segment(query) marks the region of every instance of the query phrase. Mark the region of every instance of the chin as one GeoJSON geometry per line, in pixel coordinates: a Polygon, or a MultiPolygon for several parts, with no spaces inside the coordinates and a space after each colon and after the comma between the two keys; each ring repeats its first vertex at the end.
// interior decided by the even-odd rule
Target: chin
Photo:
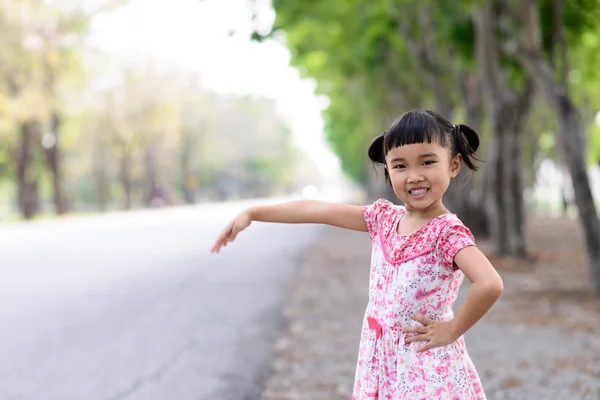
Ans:
{"type": "Polygon", "coordinates": [[[405,203],[405,206],[409,209],[422,211],[423,210],[427,210],[433,204],[419,204],[405,203]]]}
{"type": "Polygon", "coordinates": [[[416,210],[426,210],[430,208],[436,204],[436,201],[426,200],[428,201],[426,201],[425,201],[403,200],[403,202],[407,208],[413,209],[416,210]]]}

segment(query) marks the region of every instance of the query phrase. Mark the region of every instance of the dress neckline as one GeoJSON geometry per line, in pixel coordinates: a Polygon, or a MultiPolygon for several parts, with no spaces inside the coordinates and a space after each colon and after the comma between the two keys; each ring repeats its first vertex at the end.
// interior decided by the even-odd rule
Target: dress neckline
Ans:
{"type": "Polygon", "coordinates": [[[449,213],[451,212],[440,214],[433,218],[423,225],[420,228],[409,234],[400,234],[398,231],[399,225],[402,219],[406,213],[404,207],[401,207],[401,212],[397,213],[397,217],[394,223],[393,228],[394,233],[396,237],[403,238],[409,238],[419,233],[435,221],[442,218],[442,217],[454,215],[455,214],[449,213]]]}

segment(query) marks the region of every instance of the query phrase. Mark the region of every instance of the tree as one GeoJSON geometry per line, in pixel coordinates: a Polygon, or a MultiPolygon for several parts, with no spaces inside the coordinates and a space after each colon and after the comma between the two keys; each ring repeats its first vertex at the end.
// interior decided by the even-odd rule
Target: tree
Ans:
{"type": "MultiPolygon", "coordinates": [[[[359,182],[367,183],[372,192],[374,187],[365,170],[365,150],[373,135],[379,134],[402,109],[419,107],[435,109],[450,119],[462,111],[476,126],[480,124],[482,104],[479,88],[480,82],[476,68],[472,23],[468,9],[457,2],[436,6],[430,1],[416,3],[407,1],[385,2],[352,1],[341,4],[298,4],[281,0],[273,4],[277,13],[274,31],[286,30],[286,42],[292,53],[293,64],[298,66],[309,76],[317,79],[319,93],[329,96],[330,105],[324,113],[327,137],[340,157],[345,170],[359,182]]],[[[480,196],[471,191],[474,183],[470,182],[460,190],[450,190],[446,199],[451,209],[468,222],[480,234],[486,232],[487,224],[478,222],[487,220],[487,214],[480,196]]],[[[523,223],[512,222],[507,213],[500,213],[500,227],[509,226],[501,232],[500,253],[524,253],[523,223]],[[510,248],[509,237],[520,238],[517,245],[510,248]]],[[[523,209],[521,196],[512,196],[498,198],[499,210],[523,209]]],[[[508,188],[512,188],[511,181],[500,180],[508,188]]],[[[520,171],[518,162],[513,171],[520,171]]],[[[518,152],[513,159],[520,161],[518,152]]],[[[469,178],[463,173],[460,180],[469,178]]]]}
{"type": "MultiPolygon", "coordinates": [[[[556,112],[559,125],[559,132],[558,136],[565,160],[571,175],[579,217],[584,231],[591,278],[596,292],[600,296],[600,222],[598,218],[589,182],[586,159],[583,149],[583,142],[585,135],[580,113],[571,96],[565,81],[561,81],[560,76],[545,58],[542,42],[542,33],[540,19],[540,4],[535,0],[524,0],[518,13],[513,13],[517,23],[521,28],[516,49],[517,56],[522,66],[538,84],[546,95],[549,102],[556,112]]],[[[599,9],[597,2],[581,1],[567,3],[582,13],[578,19],[577,36],[587,27],[595,29],[591,24],[596,23],[599,9]],[[593,17],[585,18],[589,12],[593,17]]]]}
{"type": "Polygon", "coordinates": [[[23,112],[10,112],[9,118],[13,119],[20,138],[14,146],[20,209],[26,218],[32,218],[38,210],[40,199],[40,183],[46,174],[38,159],[44,156],[51,176],[54,206],[58,215],[67,211],[67,204],[63,191],[61,136],[61,123],[65,112],[65,95],[81,73],[80,52],[81,39],[85,36],[91,17],[120,3],[119,1],[104,1],[93,11],[60,2],[47,2],[39,0],[29,0],[19,3],[5,2],[0,5],[0,17],[2,25],[1,42],[3,46],[1,71],[4,85],[8,89],[5,95],[13,107],[21,108],[23,112]]]}
{"type": "Polygon", "coordinates": [[[523,160],[521,149],[523,145],[522,135],[533,92],[531,82],[517,73],[514,79],[514,68],[502,68],[501,63],[502,52],[496,33],[501,14],[498,7],[494,7],[494,0],[485,0],[482,6],[474,13],[477,29],[477,58],[480,64],[490,110],[491,126],[491,142],[487,153],[490,169],[487,175],[491,178],[490,184],[493,188],[493,206],[496,246],[496,250],[499,255],[509,255],[526,256],[526,248],[524,231],[525,215],[524,215],[522,170],[523,160]],[[513,72],[512,86],[510,80],[509,72],[513,72]],[[522,87],[514,90],[514,86],[522,87]]]}

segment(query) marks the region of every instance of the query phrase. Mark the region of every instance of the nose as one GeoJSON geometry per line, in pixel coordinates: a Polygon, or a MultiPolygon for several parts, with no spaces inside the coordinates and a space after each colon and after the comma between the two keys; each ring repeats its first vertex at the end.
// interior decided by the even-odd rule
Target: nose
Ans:
{"type": "Polygon", "coordinates": [[[411,184],[420,182],[424,180],[424,176],[418,173],[413,172],[409,174],[407,178],[407,183],[411,183],[411,184]]]}

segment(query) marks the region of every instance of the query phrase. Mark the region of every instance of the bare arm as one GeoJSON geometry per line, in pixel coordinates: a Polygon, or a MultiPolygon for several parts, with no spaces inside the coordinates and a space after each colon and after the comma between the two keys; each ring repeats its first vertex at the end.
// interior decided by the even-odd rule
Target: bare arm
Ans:
{"type": "Polygon", "coordinates": [[[279,204],[253,207],[247,210],[251,217],[252,221],[284,223],[308,223],[325,224],[348,229],[367,232],[367,227],[363,215],[361,206],[313,200],[299,200],[279,204]]]}
{"type": "Polygon", "coordinates": [[[455,257],[455,262],[472,284],[467,293],[466,299],[452,322],[451,332],[453,336],[457,338],[461,336],[483,317],[498,299],[503,291],[503,284],[502,279],[482,252],[476,246],[469,246],[459,251],[455,257]]]}
{"type": "Polygon", "coordinates": [[[476,246],[469,246],[460,250],[454,257],[454,261],[472,283],[465,300],[459,311],[452,321],[441,322],[432,320],[422,315],[411,315],[412,318],[422,323],[422,326],[404,328],[403,332],[420,333],[404,340],[407,343],[422,341],[429,342],[418,349],[419,352],[426,351],[432,348],[446,345],[454,342],[484,316],[500,296],[503,290],[503,281],[483,253],[476,246]]]}
{"type": "Polygon", "coordinates": [[[237,234],[248,227],[252,221],[282,223],[306,223],[325,224],[352,230],[367,232],[368,230],[363,215],[361,206],[313,200],[300,200],[283,203],[252,207],[245,210],[227,225],[213,246],[211,252],[218,252],[222,246],[225,246],[236,238],[237,234]]]}

